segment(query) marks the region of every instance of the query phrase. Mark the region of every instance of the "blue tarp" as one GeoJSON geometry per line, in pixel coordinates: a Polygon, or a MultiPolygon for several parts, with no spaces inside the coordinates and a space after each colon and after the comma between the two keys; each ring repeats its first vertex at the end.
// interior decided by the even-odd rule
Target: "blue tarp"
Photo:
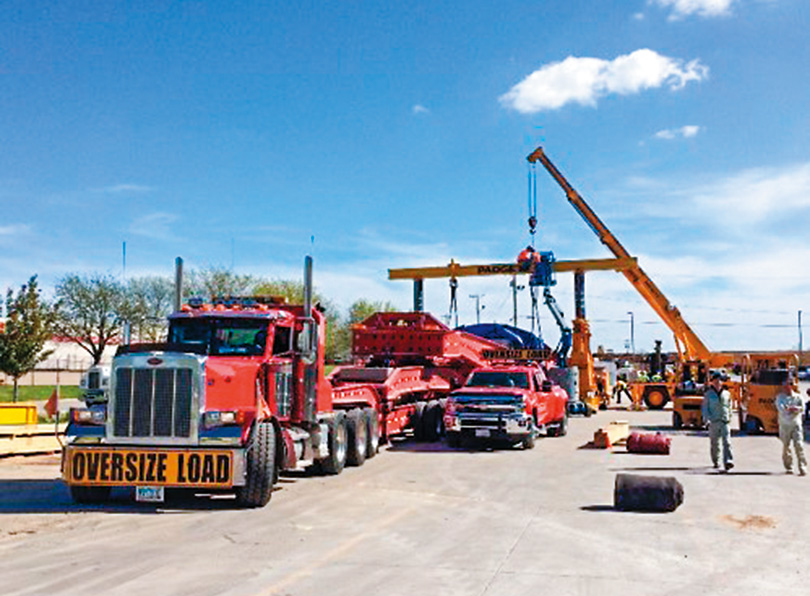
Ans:
{"type": "Polygon", "coordinates": [[[484,324],[469,325],[457,327],[457,330],[461,331],[500,343],[511,349],[542,349],[547,348],[541,338],[528,331],[513,326],[500,324],[486,323],[484,324]]]}

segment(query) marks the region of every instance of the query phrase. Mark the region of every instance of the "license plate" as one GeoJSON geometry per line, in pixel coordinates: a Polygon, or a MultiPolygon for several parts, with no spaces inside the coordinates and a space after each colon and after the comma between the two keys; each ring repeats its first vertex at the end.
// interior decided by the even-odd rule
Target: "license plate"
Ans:
{"type": "Polygon", "coordinates": [[[481,438],[486,438],[490,437],[490,430],[488,429],[475,429],[475,436],[481,438]]]}
{"type": "Polygon", "coordinates": [[[158,450],[150,449],[67,447],[65,477],[68,484],[118,486],[228,488],[234,485],[234,453],[230,450],[158,450]]]}
{"type": "Polygon", "coordinates": [[[165,498],[165,491],[164,487],[138,486],[136,488],[135,499],[137,502],[158,503],[164,502],[165,498]]]}

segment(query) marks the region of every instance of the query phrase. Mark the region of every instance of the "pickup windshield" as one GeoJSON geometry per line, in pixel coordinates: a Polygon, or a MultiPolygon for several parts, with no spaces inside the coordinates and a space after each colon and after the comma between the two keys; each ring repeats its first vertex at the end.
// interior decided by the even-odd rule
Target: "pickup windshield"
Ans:
{"type": "Polygon", "coordinates": [[[169,343],[204,347],[206,354],[224,356],[230,355],[241,356],[254,356],[264,354],[268,335],[268,324],[266,320],[207,318],[197,319],[181,319],[172,321],[169,332],[169,343]]]}
{"type": "Polygon", "coordinates": [[[472,374],[467,384],[468,387],[516,387],[529,389],[529,382],[528,375],[524,372],[494,371],[477,371],[472,374]]]}

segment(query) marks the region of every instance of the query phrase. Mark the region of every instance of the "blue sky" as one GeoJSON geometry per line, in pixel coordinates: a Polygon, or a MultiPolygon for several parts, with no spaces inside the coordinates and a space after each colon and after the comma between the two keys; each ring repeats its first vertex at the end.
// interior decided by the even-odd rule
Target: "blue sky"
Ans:
{"type": "MultiPolygon", "coordinates": [[[[810,46],[807,42],[810,7],[801,0],[662,0],[510,2],[432,2],[70,1],[10,0],[0,10],[0,287],[17,287],[36,272],[47,289],[68,272],[123,274],[122,245],[127,242],[126,275],[171,274],[175,256],[183,256],[188,267],[223,266],[269,278],[298,278],[305,253],[314,253],[318,289],[344,308],[359,297],[392,301],[403,310],[412,308],[411,283],[387,281],[387,268],[511,261],[530,240],[527,228],[527,154],[540,145],[713,350],[796,348],[798,310],[810,317],[810,139],[810,46]]],[[[657,337],[672,348],[670,334],[621,275],[591,273],[585,283],[594,344],[621,350],[629,338],[629,311],[634,313],[636,349],[648,351],[657,337]]],[[[538,171],[540,222],[536,245],[562,259],[610,257],[542,169],[538,171]]],[[[509,278],[464,278],[459,289],[460,321],[475,321],[473,294],[484,294],[482,320],[507,322],[512,314],[509,278]]],[[[440,316],[448,312],[447,282],[426,282],[426,309],[440,316]]],[[[554,293],[566,314],[574,314],[571,276],[561,275],[554,293]]],[[[552,343],[557,334],[550,316],[541,310],[542,333],[552,343]]],[[[528,296],[520,294],[521,321],[527,326],[528,296]]]]}

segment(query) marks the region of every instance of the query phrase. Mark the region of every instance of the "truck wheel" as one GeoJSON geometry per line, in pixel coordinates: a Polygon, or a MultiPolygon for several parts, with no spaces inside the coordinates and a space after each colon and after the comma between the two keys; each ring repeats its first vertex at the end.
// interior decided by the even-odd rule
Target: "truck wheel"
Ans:
{"type": "Polygon", "coordinates": [[[71,498],[76,502],[82,504],[98,504],[108,501],[111,491],[111,487],[103,486],[87,486],[71,485],[70,490],[71,498]]]}
{"type": "Polygon", "coordinates": [[[270,500],[276,476],[276,437],[275,428],[271,421],[262,421],[254,425],[248,445],[246,467],[246,481],[244,486],[237,487],[236,494],[238,504],[244,507],[263,507],[270,500]]]}
{"type": "Polygon", "coordinates": [[[346,464],[353,466],[362,466],[365,461],[368,447],[368,421],[365,413],[362,409],[356,408],[348,412],[347,419],[348,443],[347,447],[346,464]]]}
{"type": "Polygon", "coordinates": [[[367,438],[368,436],[366,456],[368,459],[372,458],[378,453],[380,441],[378,413],[373,407],[368,407],[363,409],[366,415],[366,419],[368,424],[367,429],[367,438]]]}
{"type": "Polygon", "coordinates": [[[343,412],[337,411],[334,418],[329,424],[329,435],[328,439],[329,455],[326,459],[321,460],[321,468],[324,473],[328,475],[337,475],[342,471],[346,463],[348,442],[348,436],[346,416],[343,412]]]}
{"type": "Polygon", "coordinates": [[[448,431],[446,434],[446,440],[448,447],[453,448],[457,448],[461,446],[461,434],[456,431],[448,431]]]}
{"type": "Polygon", "coordinates": [[[425,402],[418,402],[414,404],[414,409],[410,419],[414,440],[423,442],[425,433],[424,430],[425,406],[425,402]]]}
{"type": "Polygon", "coordinates": [[[428,403],[424,413],[424,440],[431,442],[439,440],[442,435],[443,410],[438,401],[434,400],[428,403]]]}
{"type": "Polygon", "coordinates": [[[683,427],[683,423],[682,416],[677,412],[673,412],[673,428],[677,429],[681,429],[683,427]]]}

